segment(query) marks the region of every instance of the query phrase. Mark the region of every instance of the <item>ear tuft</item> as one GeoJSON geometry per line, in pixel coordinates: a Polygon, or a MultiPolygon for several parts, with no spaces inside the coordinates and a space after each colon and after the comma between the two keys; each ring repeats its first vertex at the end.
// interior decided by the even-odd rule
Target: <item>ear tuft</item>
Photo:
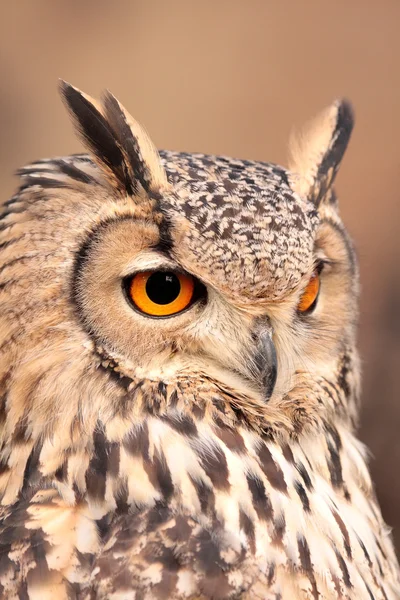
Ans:
{"type": "Polygon", "coordinates": [[[129,114],[111,94],[107,92],[103,106],[93,99],[65,81],[60,81],[60,90],[67,107],[75,122],[80,136],[111,185],[120,192],[132,195],[137,193],[139,183],[146,192],[152,191],[159,192],[161,188],[167,186],[167,179],[156,149],[140,125],[134,121],[129,114]]]}
{"type": "Polygon", "coordinates": [[[157,191],[167,186],[167,180],[165,172],[161,164],[157,150],[144,129],[138,122],[134,120],[126,110],[108,90],[105,94],[103,104],[106,117],[112,128],[118,142],[125,149],[133,176],[138,179],[146,191],[152,190],[157,191]]]}
{"type": "Polygon", "coordinates": [[[345,100],[338,100],[324,111],[298,135],[292,136],[290,143],[290,150],[291,158],[289,166],[295,177],[291,185],[301,196],[309,199],[317,206],[331,198],[331,188],[351,135],[354,122],[353,110],[350,103],[345,100]]]}

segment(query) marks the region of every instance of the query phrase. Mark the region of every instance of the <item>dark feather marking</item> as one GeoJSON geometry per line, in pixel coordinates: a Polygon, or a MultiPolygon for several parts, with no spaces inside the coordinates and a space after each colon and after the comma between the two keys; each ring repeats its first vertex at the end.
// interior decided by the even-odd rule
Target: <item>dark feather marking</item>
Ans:
{"type": "Polygon", "coordinates": [[[104,107],[107,118],[111,126],[114,135],[117,139],[120,145],[125,151],[128,157],[131,168],[134,176],[141,184],[146,191],[149,191],[151,179],[151,174],[142,156],[138,141],[133,135],[132,131],[126,120],[125,116],[120,107],[118,102],[114,96],[107,92],[104,98],[104,107]]]}
{"type": "Polygon", "coordinates": [[[307,490],[311,491],[313,490],[313,486],[309,475],[307,471],[307,470],[302,462],[297,462],[295,466],[297,470],[301,476],[307,489],[307,490]]]}
{"type": "Polygon", "coordinates": [[[340,516],[336,511],[337,510],[333,510],[332,513],[338,525],[343,537],[344,545],[345,549],[348,559],[352,560],[352,554],[349,533],[343,521],[340,516]]]}
{"type": "Polygon", "coordinates": [[[336,574],[335,574],[332,572],[330,572],[330,575],[332,579],[338,598],[340,598],[342,594],[341,592],[341,588],[340,581],[336,574]]]}
{"type": "MultiPolygon", "coordinates": [[[[54,159],[46,164],[50,165],[46,168],[38,168],[38,163],[19,169],[16,174],[21,177],[24,178],[31,175],[35,175],[35,180],[39,175],[49,176],[54,175],[54,181],[60,181],[56,180],[57,174],[63,174],[76,181],[87,184],[98,184],[95,178],[78,168],[75,164],[68,162],[62,159],[54,159]],[[51,167],[57,167],[57,169],[51,167]]],[[[51,179],[51,177],[47,177],[47,179],[51,179]]]]}
{"type": "Polygon", "coordinates": [[[256,551],[255,536],[255,529],[253,521],[250,518],[241,508],[239,514],[239,522],[240,530],[241,528],[246,535],[250,550],[253,555],[256,551]]]}
{"type": "Polygon", "coordinates": [[[269,521],[273,519],[273,509],[269,498],[266,494],[264,483],[255,475],[250,472],[246,477],[249,489],[251,493],[253,505],[258,516],[262,520],[267,520],[269,521]]]}
{"type": "Polygon", "coordinates": [[[194,487],[197,494],[202,512],[206,514],[209,513],[215,514],[215,496],[213,491],[204,481],[195,479],[189,475],[191,481],[194,487]]]}
{"type": "Polygon", "coordinates": [[[72,484],[72,488],[75,498],[75,503],[78,504],[85,498],[85,492],[79,488],[75,480],[72,484]]]}
{"type": "Polygon", "coordinates": [[[310,512],[310,508],[309,501],[307,494],[304,488],[300,482],[296,481],[294,484],[295,489],[302,503],[304,511],[306,512],[310,512]]]}
{"type": "Polygon", "coordinates": [[[210,479],[213,485],[218,489],[228,491],[230,488],[228,467],[225,455],[220,448],[215,446],[205,454],[198,450],[198,448],[193,448],[199,456],[203,469],[210,479]]]}
{"type": "Polygon", "coordinates": [[[345,394],[346,398],[350,398],[351,388],[348,381],[348,377],[351,372],[351,367],[352,367],[350,359],[348,355],[344,354],[342,357],[342,362],[341,367],[338,378],[338,384],[345,394]]]}
{"type": "Polygon", "coordinates": [[[109,531],[111,522],[111,517],[110,513],[108,513],[100,519],[99,519],[95,521],[97,530],[101,541],[104,542],[109,531]]]}
{"type": "Polygon", "coordinates": [[[10,468],[8,464],[8,457],[7,459],[3,457],[4,458],[0,459],[0,475],[2,475],[10,471],[10,468]]]}
{"type": "Polygon", "coordinates": [[[274,580],[275,576],[275,567],[274,563],[270,563],[268,567],[267,580],[268,585],[271,586],[274,580]]]}
{"type": "Polygon", "coordinates": [[[39,460],[42,447],[42,443],[36,443],[31,452],[28,458],[25,468],[23,478],[23,483],[21,491],[21,494],[25,495],[28,491],[30,487],[31,491],[40,483],[42,479],[42,475],[39,470],[39,466],[40,464],[39,460]]]}
{"type": "Polygon", "coordinates": [[[171,394],[169,400],[169,405],[173,408],[175,408],[178,403],[179,398],[178,397],[177,391],[174,389],[171,394]]]}
{"type": "Polygon", "coordinates": [[[380,591],[382,592],[384,599],[385,600],[389,600],[384,588],[385,587],[380,586],[380,591]]]}
{"type": "Polygon", "coordinates": [[[346,487],[343,487],[344,498],[349,502],[351,502],[351,496],[346,487]]]}
{"type": "Polygon", "coordinates": [[[362,550],[367,561],[369,567],[372,568],[372,562],[369,554],[365,546],[365,545],[359,536],[356,534],[357,539],[362,550]]]}
{"type": "Polygon", "coordinates": [[[62,160],[54,160],[53,163],[57,165],[60,171],[69,177],[73,179],[82,183],[89,184],[96,184],[97,182],[93,177],[80,169],[75,165],[62,160]]]}
{"type": "Polygon", "coordinates": [[[129,432],[123,439],[123,445],[127,452],[128,452],[134,456],[142,456],[144,460],[149,460],[149,435],[148,428],[146,420],[140,427],[136,427],[129,432]]]}
{"type": "Polygon", "coordinates": [[[192,417],[188,415],[182,414],[167,414],[165,415],[161,415],[161,419],[166,422],[169,426],[180,434],[188,436],[193,437],[198,435],[197,427],[192,417]]]}
{"type": "Polygon", "coordinates": [[[380,551],[380,552],[385,560],[385,561],[387,560],[387,556],[383,549],[376,536],[374,535],[375,542],[377,546],[380,551]]]}
{"type": "Polygon", "coordinates": [[[246,451],[246,449],[243,438],[234,428],[227,427],[222,421],[220,426],[214,428],[214,432],[219,438],[232,452],[241,453],[246,451]]]}
{"type": "MultiPolygon", "coordinates": [[[[2,377],[0,380],[0,426],[5,422],[7,413],[7,407],[8,385],[11,378],[12,370],[13,369],[9,369],[2,377]]],[[[3,345],[1,345],[0,350],[2,349],[3,345]]],[[[5,343],[9,342],[7,340],[5,343]]]]}
{"type": "Polygon", "coordinates": [[[154,487],[160,491],[163,496],[163,499],[167,501],[171,498],[174,490],[174,486],[172,482],[171,474],[165,458],[164,454],[157,450],[154,453],[153,460],[145,460],[143,464],[145,470],[148,475],[150,481],[154,487]]]}
{"type": "Polygon", "coordinates": [[[20,283],[20,280],[18,279],[11,279],[7,281],[0,284],[0,291],[4,289],[8,286],[12,286],[11,285],[20,283]]]}
{"type": "Polygon", "coordinates": [[[24,177],[19,188],[19,192],[23,191],[30,187],[39,186],[44,189],[59,188],[66,188],[71,187],[71,182],[58,180],[60,179],[45,177],[46,176],[36,177],[28,176],[24,177]]]}
{"type": "Polygon", "coordinates": [[[104,364],[100,364],[98,367],[101,371],[105,372],[109,375],[110,379],[123,389],[124,391],[128,391],[129,386],[134,382],[130,377],[125,376],[121,373],[117,371],[111,366],[105,366],[104,364]]]}
{"type": "Polygon", "coordinates": [[[375,600],[375,596],[372,594],[371,590],[365,580],[363,578],[363,582],[369,595],[370,599],[371,600],[375,600]]]}
{"type": "Polygon", "coordinates": [[[306,540],[303,536],[299,536],[297,541],[301,565],[303,569],[307,575],[310,581],[312,588],[312,593],[315,600],[318,600],[320,594],[319,594],[318,590],[311,560],[310,552],[308,544],[306,540]]]}
{"type": "Polygon", "coordinates": [[[379,558],[376,557],[376,561],[378,565],[379,572],[381,577],[384,577],[384,575],[381,563],[379,559],[379,558]]]}
{"type": "Polygon", "coordinates": [[[291,464],[293,464],[295,463],[295,459],[294,458],[293,453],[289,445],[285,444],[282,449],[283,455],[287,461],[291,464]]]}
{"type": "MultiPolygon", "coordinates": [[[[45,174],[45,175],[58,173],[55,169],[51,168],[51,165],[56,162],[56,160],[45,163],[49,165],[47,168],[39,168],[35,165],[39,164],[36,162],[18,169],[15,174],[18,177],[23,177],[28,175],[39,174],[45,174]]],[[[4,205],[8,205],[5,202],[4,205]]]]}
{"type": "MultiPolygon", "coordinates": [[[[360,546],[367,561],[369,568],[370,568],[373,579],[376,585],[378,585],[376,578],[374,574],[373,564],[371,560],[370,556],[363,542],[360,537],[356,534],[355,534],[358,542],[360,546]]],[[[376,557],[377,562],[380,575],[381,578],[384,579],[384,574],[379,559],[376,557]]],[[[382,591],[383,597],[387,600],[387,598],[384,590],[381,586],[379,591],[382,591]]]]}
{"type": "Polygon", "coordinates": [[[345,562],[343,558],[336,548],[334,546],[333,550],[334,549],[340,569],[341,569],[343,577],[343,580],[347,588],[351,588],[352,586],[349,573],[345,562]]]}
{"type": "Polygon", "coordinates": [[[328,467],[330,474],[331,482],[334,488],[338,488],[342,486],[344,482],[343,483],[342,467],[341,463],[340,456],[336,449],[328,439],[327,444],[329,452],[329,458],[327,462],[328,467]]]}
{"type": "Polygon", "coordinates": [[[127,193],[131,195],[136,191],[134,183],[130,178],[123,153],[108,122],[92,103],[88,100],[77,90],[65,82],[61,82],[61,91],[68,107],[80,126],[81,133],[87,144],[99,161],[109,168],[127,193]]]}
{"type": "Polygon", "coordinates": [[[56,480],[62,483],[67,481],[68,477],[68,461],[65,459],[58,469],[56,470],[54,475],[56,480]]]}
{"type": "Polygon", "coordinates": [[[7,206],[11,206],[14,204],[22,202],[22,201],[19,194],[17,193],[8,200],[2,203],[2,207],[7,206]]]}
{"type": "Polygon", "coordinates": [[[126,479],[121,481],[120,481],[117,493],[115,494],[115,498],[117,507],[116,514],[123,514],[128,512],[131,506],[128,501],[129,497],[129,492],[128,485],[126,479]]]}
{"type": "Polygon", "coordinates": [[[162,381],[159,381],[157,388],[157,392],[161,395],[164,400],[167,400],[167,388],[166,384],[162,381]]]}
{"type": "MultiPolygon", "coordinates": [[[[17,423],[14,428],[12,440],[15,444],[25,444],[29,440],[30,436],[27,431],[28,425],[28,415],[24,413],[24,415],[20,417],[17,423]]],[[[30,394],[31,396],[31,391],[30,394]]]]}
{"type": "Polygon", "coordinates": [[[324,428],[329,436],[331,437],[337,451],[339,453],[342,448],[342,442],[339,434],[335,426],[331,424],[324,421],[324,428]]]}
{"type": "Polygon", "coordinates": [[[107,467],[107,445],[108,443],[105,436],[103,427],[99,422],[93,435],[93,441],[94,447],[93,454],[90,460],[85,476],[87,491],[89,498],[96,500],[103,500],[105,495],[107,467]]]}
{"type": "Polygon", "coordinates": [[[271,485],[276,489],[284,493],[287,493],[287,487],[282,470],[276,463],[273,458],[268,446],[263,442],[258,449],[257,452],[259,459],[261,468],[271,485]]]}

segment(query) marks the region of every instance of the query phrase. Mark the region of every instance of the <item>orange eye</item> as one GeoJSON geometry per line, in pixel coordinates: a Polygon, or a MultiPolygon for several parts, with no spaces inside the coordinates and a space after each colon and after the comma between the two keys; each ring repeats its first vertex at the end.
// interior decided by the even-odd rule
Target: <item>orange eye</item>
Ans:
{"type": "Polygon", "coordinates": [[[177,272],[157,271],[147,271],[138,273],[134,275],[127,289],[130,298],[136,307],[142,312],[148,315],[160,317],[165,316],[170,316],[180,312],[189,306],[194,294],[194,279],[189,275],[177,272]]]}
{"type": "Polygon", "coordinates": [[[320,278],[319,274],[316,270],[310,279],[308,284],[306,288],[301,297],[300,301],[298,305],[298,311],[304,313],[311,310],[315,305],[319,293],[320,287],[320,278]]]}

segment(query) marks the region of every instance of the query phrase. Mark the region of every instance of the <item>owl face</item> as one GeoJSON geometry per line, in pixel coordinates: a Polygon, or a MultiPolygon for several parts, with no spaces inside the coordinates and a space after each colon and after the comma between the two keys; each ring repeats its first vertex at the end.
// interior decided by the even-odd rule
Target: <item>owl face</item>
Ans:
{"type": "MultiPolygon", "coordinates": [[[[274,165],[210,156],[162,152],[159,156],[145,133],[110,94],[102,106],[66,84],[62,91],[91,155],[40,162],[21,171],[23,182],[20,192],[7,206],[2,221],[6,238],[3,245],[2,272],[18,264],[18,283],[2,317],[3,339],[15,335],[23,338],[9,359],[41,370],[49,358],[53,369],[57,397],[67,397],[89,371],[108,398],[113,396],[110,373],[131,391],[139,380],[175,387],[189,383],[194,392],[205,384],[261,405],[280,403],[300,378],[326,376],[336,370],[344,348],[352,345],[357,279],[352,247],[341,223],[330,186],[347,141],[343,137],[343,104],[325,116],[326,139],[311,167],[297,174],[274,165]],[[30,315],[23,333],[15,327],[25,315],[30,315]]],[[[84,394],[94,394],[89,384],[84,394]]]]}

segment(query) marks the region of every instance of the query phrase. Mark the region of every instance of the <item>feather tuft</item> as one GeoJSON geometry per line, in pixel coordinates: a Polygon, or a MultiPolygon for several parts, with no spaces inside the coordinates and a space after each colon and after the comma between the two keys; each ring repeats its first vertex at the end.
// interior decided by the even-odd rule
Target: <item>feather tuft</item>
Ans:
{"type": "Polygon", "coordinates": [[[312,201],[317,207],[325,200],[331,198],[330,190],[349,141],[354,121],[353,111],[350,103],[345,100],[338,100],[324,111],[310,124],[302,132],[292,135],[290,142],[290,159],[289,166],[295,177],[292,187],[303,197],[312,201]]]}
{"type": "Polygon", "coordinates": [[[95,160],[113,187],[132,196],[138,193],[139,183],[146,192],[157,192],[169,185],[157,151],[144,130],[129,114],[111,93],[106,92],[102,106],[95,100],[68,83],[61,81],[60,86],[62,96],[76,124],[83,141],[93,155],[95,160]]]}

